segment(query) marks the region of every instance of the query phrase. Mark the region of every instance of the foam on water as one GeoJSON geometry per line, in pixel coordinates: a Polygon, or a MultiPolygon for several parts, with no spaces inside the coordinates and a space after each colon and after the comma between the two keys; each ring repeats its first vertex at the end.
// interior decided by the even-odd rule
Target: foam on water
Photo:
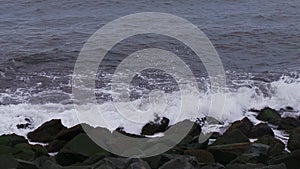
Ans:
{"type": "MultiPolygon", "coordinates": [[[[89,125],[105,127],[113,130],[120,126],[124,127],[127,132],[136,133],[140,133],[142,126],[148,121],[154,119],[154,115],[143,116],[140,123],[130,121],[130,117],[125,117],[118,112],[112,101],[108,101],[101,104],[95,105],[81,105],[81,109],[84,110],[84,117],[79,120],[78,119],[74,105],[70,104],[51,103],[43,104],[32,104],[28,103],[18,104],[0,105],[0,113],[1,117],[0,122],[0,133],[3,134],[14,133],[23,135],[36,128],[43,123],[51,119],[62,119],[63,124],[70,127],[81,122],[86,122],[91,124],[89,125]],[[26,123],[25,118],[29,118],[32,123],[32,127],[28,129],[17,129],[16,125],[26,123]]],[[[278,80],[269,83],[268,95],[261,94],[264,93],[254,86],[242,87],[232,90],[228,90],[226,93],[226,98],[222,115],[221,122],[225,128],[232,122],[240,119],[246,116],[257,125],[260,121],[255,118],[255,113],[248,111],[250,108],[260,109],[267,106],[278,109],[290,106],[294,108],[294,112],[283,112],[282,116],[295,116],[299,115],[300,105],[300,79],[283,76],[278,80]]],[[[184,111],[189,113],[178,115],[180,108],[180,92],[176,91],[171,93],[165,94],[166,100],[165,102],[158,102],[158,106],[162,106],[165,104],[166,108],[164,112],[154,112],[160,116],[164,116],[170,119],[171,124],[173,124],[184,119],[196,120],[196,118],[200,118],[208,115],[210,103],[210,97],[208,93],[200,93],[200,95],[190,94],[189,99],[190,100],[189,104],[195,104],[199,102],[200,106],[198,111],[188,110],[184,111]]],[[[132,102],[142,110],[151,109],[151,106],[147,100],[138,99],[132,102]]],[[[286,139],[286,137],[283,132],[276,131],[275,133],[279,138],[286,139]]],[[[186,91],[180,91],[183,92],[187,92],[190,90],[186,89],[186,91]]]]}

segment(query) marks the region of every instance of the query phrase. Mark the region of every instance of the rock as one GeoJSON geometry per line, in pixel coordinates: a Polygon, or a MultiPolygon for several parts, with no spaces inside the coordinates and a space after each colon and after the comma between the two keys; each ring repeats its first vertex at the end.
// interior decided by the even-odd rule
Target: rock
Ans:
{"type": "Polygon", "coordinates": [[[92,164],[92,168],[99,169],[124,169],[128,160],[124,158],[108,157],[105,158],[99,161],[93,165],[92,164]]]}
{"type": "Polygon", "coordinates": [[[128,161],[125,168],[128,169],[151,169],[151,168],[147,162],[141,159],[132,159],[128,161]]]}
{"type": "Polygon", "coordinates": [[[212,163],[214,162],[214,158],[212,154],[209,152],[205,150],[203,150],[197,149],[199,150],[188,150],[184,151],[184,154],[187,155],[195,156],[199,162],[204,163],[212,163]]]}
{"type": "Polygon", "coordinates": [[[101,153],[105,155],[110,154],[104,150],[96,144],[85,134],[81,133],[74,138],[65,145],[59,152],[56,156],[56,160],[59,164],[64,166],[73,164],[77,162],[82,162],[88,158],[89,157],[97,153],[101,153]]]}
{"type": "Polygon", "coordinates": [[[138,135],[130,133],[127,133],[124,129],[123,127],[118,127],[115,131],[129,137],[138,138],[147,138],[144,136],[138,135]]]}
{"type": "Polygon", "coordinates": [[[266,135],[270,135],[270,136],[274,137],[274,133],[273,131],[267,124],[263,123],[259,123],[258,125],[254,126],[251,132],[251,136],[254,138],[258,138],[266,135]]]}
{"type": "Polygon", "coordinates": [[[284,143],[277,139],[269,135],[266,135],[262,137],[257,140],[256,143],[260,143],[270,146],[268,153],[268,157],[271,158],[275,156],[279,155],[283,152],[285,147],[284,143]]]}
{"type": "Polygon", "coordinates": [[[287,148],[292,151],[294,151],[300,149],[300,127],[298,128],[293,129],[291,133],[290,134],[289,140],[288,141],[287,148]]]}
{"type": "Polygon", "coordinates": [[[66,129],[66,127],[62,125],[61,120],[59,119],[56,119],[46,122],[39,127],[35,130],[29,133],[28,134],[27,136],[30,141],[34,142],[38,142],[47,143],[53,141],[58,133],[62,130],[66,129]]]}
{"type": "Polygon", "coordinates": [[[16,168],[21,169],[38,169],[34,163],[32,162],[27,161],[23,160],[21,160],[17,159],[18,163],[18,167],[16,168]]]}
{"type": "Polygon", "coordinates": [[[173,159],[167,162],[160,167],[158,168],[161,169],[197,169],[199,168],[199,164],[197,162],[195,163],[189,159],[187,158],[176,158],[174,159],[173,159]]]}
{"type": "Polygon", "coordinates": [[[290,130],[292,129],[300,126],[300,121],[294,118],[290,117],[286,117],[286,118],[281,119],[278,125],[278,128],[276,129],[281,130],[290,130]]]}
{"type": "Polygon", "coordinates": [[[238,156],[246,152],[246,150],[248,150],[250,146],[250,143],[246,142],[247,143],[238,143],[222,145],[209,146],[208,149],[208,151],[212,153],[216,162],[223,164],[228,164],[238,156]]]}
{"type": "Polygon", "coordinates": [[[289,154],[290,153],[283,153],[276,157],[275,157],[269,161],[269,164],[278,164],[283,163],[285,164],[287,169],[299,169],[300,163],[300,150],[297,150],[293,151],[293,152],[289,154]]]}
{"type": "Polygon", "coordinates": [[[169,124],[169,119],[165,117],[161,118],[163,119],[159,118],[155,119],[155,120],[148,123],[142,128],[141,135],[152,135],[156,133],[163,132],[166,130],[169,124]]]}
{"type": "Polygon", "coordinates": [[[226,132],[221,136],[216,139],[216,141],[211,145],[221,145],[226,144],[241,143],[250,142],[247,136],[246,136],[238,129],[234,129],[228,132],[226,132]]]}
{"type": "Polygon", "coordinates": [[[45,148],[40,145],[31,145],[27,143],[21,143],[15,146],[15,148],[19,150],[19,152],[14,154],[14,157],[24,160],[31,161],[38,157],[43,156],[48,156],[48,153],[45,148]]]}
{"type": "Polygon", "coordinates": [[[257,116],[257,118],[258,120],[267,121],[272,124],[278,124],[280,122],[281,118],[281,117],[278,111],[275,110],[268,107],[264,108],[259,112],[259,114],[257,116]]]}
{"type": "Polygon", "coordinates": [[[40,169],[62,169],[62,167],[56,163],[55,159],[53,157],[49,157],[43,156],[41,157],[40,157],[34,160],[34,164],[40,169]]]}
{"type": "Polygon", "coordinates": [[[69,141],[79,134],[82,133],[84,133],[84,131],[81,125],[82,124],[77,124],[79,125],[76,125],[70,128],[62,130],[57,134],[56,139],[58,140],[69,141]]]}
{"type": "Polygon", "coordinates": [[[240,155],[234,160],[230,163],[240,163],[244,164],[251,163],[266,163],[267,159],[267,154],[270,146],[258,143],[253,143],[246,152],[240,155]]]}
{"type": "Polygon", "coordinates": [[[10,169],[17,168],[18,166],[18,161],[14,159],[15,158],[11,155],[0,155],[0,160],[1,168],[6,169],[10,169]]]}
{"type": "Polygon", "coordinates": [[[26,137],[15,135],[17,134],[10,134],[8,135],[1,135],[0,138],[0,145],[10,146],[12,147],[16,145],[16,144],[23,143],[28,143],[28,141],[24,138],[26,137]]]}
{"type": "Polygon", "coordinates": [[[63,140],[54,140],[47,145],[45,147],[48,151],[48,152],[52,153],[54,152],[58,152],[62,147],[63,149],[63,147],[67,142],[63,140]]]}
{"type": "Polygon", "coordinates": [[[233,123],[232,124],[226,132],[229,132],[233,130],[234,129],[238,129],[246,136],[250,137],[251,132],[253,125],[251,121],[246,117],[241,120],[239,121],[236,121],[233,123]]]}
{"type": "Polygon", "coordinates": [[[18,124],[16,125],[17,129],[23,129],[32,128],[31,124],[29,123],[26,123],[22,124],[18,124]]]}
{"type": "Polygon", "coordinates": [[[266,166],[262,164],[230,164],[226,166],[226,169],[287,169],[285,164],[281,163],[283,164],[273,165],[266,166]]]}

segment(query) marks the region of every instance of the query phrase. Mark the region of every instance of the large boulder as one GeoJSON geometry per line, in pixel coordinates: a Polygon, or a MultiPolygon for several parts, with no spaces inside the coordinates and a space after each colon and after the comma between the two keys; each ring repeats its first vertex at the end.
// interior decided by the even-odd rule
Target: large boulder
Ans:
{"type": "Polygon", "coordinates": [[[155,133],[164,132],[167,128],[169,124],[169,119],[165,117],[161,118],[157,117],[154,121],[149,122],[142,128],[141,135],[154,135],[155,133]]]}
{"type": "Polygon", "coordinates": [[[244,135],[250,137],[251,132],[253,125],[253,123],[246,117],[241,120],[233,122],[231,126],[228,128],[226,132],[229,132],[235,129],[237,129],[241,131],[244,135]]]}
{"type": "Polygon", "coordinates": [[[59,152],[56,156],[56,159],[59,164],[64,166],[73,164],[78,162],[82,162],[92,155],[101,153],[105,155],[106,155],[110,154],[104,150],[96,144],[85,134],[81,133],[82,134],[79,134],[65,145],[59,152]]]}
{"type": "Polygon", "coordinates": [[[10,134],[8,135],[1,135],[0,138],[0,145],[9,146],[13,147],[14,146],[17,144],[22,143],[28,143],[28,141],[24,138],[26,137],[15,135],[17,134],[10,134]]]}
{"type": "Polygon", "coordinates": [[[300,149],[300,127],[298,128],[293,129],[291,133],[290,134],[290,135],[287,146],[289,150],[293,151],[296,150],[300,149]]]}
{"type": "Polygon", "coordinates": [[[285,117],[287,118],[282,118],[279,123],[278,126],[278,128],[276,129],[283,130],[290,130],[292,129],[300,126],[300,121],[297,119],[290,117],[285,117]]]}
{"type": "Polygon", "coordinates": [[[205,150],[197,149],[191,149],[193,150],[188,150],[184,151],[184,154],[187,155],[195,156],[199,162],[204,163],[212,163],[214,162],[214,158],[212,154],[209,152],[205,150]]]}
{"type": "Polygon", "coordinates": [[[197,163],[196,159],[193,159],[181,157],[182,158],[176,158],[169,161],[164,164],[160,167],[158,168],[161,169],[196,169],[200,168],[198,163],[197,163]]]}
{"type": "Polygon", "coordinates": [[[35,130],[29,133],[28,134],[27,136],[30,141],[34,142],[38,142],[47,143],[53,141],[56,137],[57,134],[61,131],[66,129],[66,127],[62,125],[61,120],[59,119],[53,119],[55,120],[51,120],[47,122],[46,122],[39,127],[35,130]]]}
{"type": "Polygon", "coordinates": [[[241,163],[245,164],[250,163],[266,163],[267,159],[267,155],[269,148],[269,146],[264,144],[256,143],[252,143],[249,148],[249,149],[246,150],[245,153],[244,153],[240,155],[234,160],[230,163],[241,163]]]}
{"type": "Polygon", "coordinates": [[[257,114],[257,118],[258,120],[267,121],[272,124],[278,124],[280,122],[281,118],[281,117],[278,111],[275,110],[271,108],[267,107],[265,108],[264,108],[261,110],[260,111],[258,115],[257,114]]]}
{"type": "Polygon", "coordinates": [[[251,136],[254,138],[258,138],[266,135],[270,135],[270,136],[274,137],[274,133],[272,129],[265,123],[259,123],[258,125],[254,126],[251,132],[251,136]]]}
{"type": "Polygon", "coordinates": [[[271,158],[272,158],[276,156],[281,154],[284,150],[285,146],[283,142],[269,135],[266,135],[262,137],[257,140],[256,143],[259,143],[264,144],[270,146],[268,153],[268,157],[271,158]]]}
{"type": "Polygon", "coordinates": [[[79,134],[82,133],[84,133],[84,131],[81,125],[82,124],[77,124],[79,125],[76,125],[70,128],[61,130],[57,135],[56,138],[56,140],[60,140],[69,141],[79,134]]]}
{"type": "Polygon", "coordinates": [[[227,164],[229,163],[240,155],[246,152],[249,148],[250,147],[250,143],[246,142],[247,143],[238,143],[222,145],[218,145],[210,146],[208,147],[208,151],[212,153],[216,162],[223,164],[227,164]]]}
{"type": "Polygon", "coordinates": [[[57,152],[62,148],[64,147],[64,146],[67,142],[63,140],[54,140],[47,145],[44,147],[46,148],[48,152],[52,153],[57,152]]]}
{"type": "Polygon", "coordinates": [[[226,144],[241,143],[250,142],[247,136],[246,136],[238,129],[233,129],[232,131],[226,132],[221,136],[217,138],[213,144],[211,145],[221,145],[226,144]]]}

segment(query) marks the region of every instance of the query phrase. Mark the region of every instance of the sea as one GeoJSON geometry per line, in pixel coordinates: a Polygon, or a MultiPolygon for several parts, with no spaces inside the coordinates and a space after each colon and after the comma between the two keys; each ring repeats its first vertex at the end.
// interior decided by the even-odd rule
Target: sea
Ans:
{"type": "MultiPolygon", "coordinates": [[[[72,92],[72,82],[74,67],[79,54],[87,40],[99,29],[106,24],[114,20],[127,15],[144,12],[156,12],[172,14],[185,19],[195,25],[206,34],[218,53],[223,65],[226,77],[225,100],[220,123],[224,127],[237,120],[248,117],[256,124],[260,122],[255,117],[255,113],[249,109],[260,109],[267,106],[278,110],[287,107],[293,107],[292,111],[283,111],[281,116],[299,116],[300,107],[300,0],[294,0],[281,1],[275,0],[264,1],[256,0],[216,0],[212,1],[200,0],[188,0],[184,1],[168,0],[157,1],[151,0],[104,0],[100,1],[96,0],[0,0],[0,134],[14,133],[24,135],[33,130],[46,121],[53,119],[62,119],[62,123],[69,127],[82,122],[78,117],[78,113],[74,106],[74,98],[72,92]],[[30,123],[29,127],[25,129],[18,129],[16,125],[30,123]]],[[[190,48],[169,37],[155,34],[145,34],[127,38],[113,47],[100,65],[96,76],[94,92],[97,100],[97,105],[90,104],[82,105],[87,112],[94,113],[94,116],[99,116],[99,111],[105,114],[106,123],[99,122],[100,126],[113,130],[121,126],[128,132],[139,133],[144,123],[133,124],[125,119],[119,117],[111,95],[111,77],[118,66],[127,55],[139,50],[149,48],[161,48],[172,52],[179,56],[192,70],[196,77],[199,90],[199,94],[190,93],[191,98],[188,104],[200,104],[199,109],[182,117],[193,120],[204,116],[210,109],[210,81],[206,70],[190,48]]],[[[137,107],[143,110],[149,108],[149,94],[154,90],[163,91],[168,98],[163,112],[159,112],[155,115],[168,117],[172,124],[176,123],[174,115],[180,108],[179,100],[181,92],[176,81],[171,76],[160,70],[145,70],[134,77],[128,90],[130,94],[130,100],[137,107]]],[[[287,135],[274,129],[276,136],[283,139],[288,139],[287,135]]],[[[189,88],[184,88],[184,92],[189,92],[189,88]]]]}

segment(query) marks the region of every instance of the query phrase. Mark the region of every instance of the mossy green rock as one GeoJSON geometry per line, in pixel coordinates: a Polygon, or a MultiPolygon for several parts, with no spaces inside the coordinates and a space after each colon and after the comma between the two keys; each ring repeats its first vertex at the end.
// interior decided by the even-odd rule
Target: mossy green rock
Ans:
{"type": "Polygon", "coordinates": [[[269,135],[266,135],[262,137],[257,140],[256,143],[261,143],[267,145],[271,146],[270,147],[268,153],[268,157],[271,158],[281,154],[284,150],[285,146],[284,143],[277,139],[269,135]]]}
{"type": "Polygon", "coordinates": [[[294,129],[293,129],[291,133],[290,134],[290,135],[287,146],[289,150],[294,151],[300,149],[300,129],[299,127],[294,129]]]}
{"type": "Polygon", "coordinates": [[[77,162],[81,162],[93,155],[98,153],[108,154],[108,152],[104,150],[96,144],[85,134],[81,133],[74,138],[63,147],[56,156],[56,159],[59,164],[64,165],[68,165],[73,164],[77,162]]]}
{"type": "Polygon", "coordinates": [[[267,121],[273,124],[278,124],[280,122],[281,118],[280,114],[275,110],[268,107],[264,108],[259,112],[259,114],[257,116],[257,118],[258,120],[267,121]]]}
{"type": "Polygon", "coordinates": [[[11,134],[7,135],[1,135],[0,138],[0,145],[10,146],[12,147],[16,145],[16,144],[23,143],[28,143],[28,142],[23,136],[19,136],[15,134],[11,134]]]}

